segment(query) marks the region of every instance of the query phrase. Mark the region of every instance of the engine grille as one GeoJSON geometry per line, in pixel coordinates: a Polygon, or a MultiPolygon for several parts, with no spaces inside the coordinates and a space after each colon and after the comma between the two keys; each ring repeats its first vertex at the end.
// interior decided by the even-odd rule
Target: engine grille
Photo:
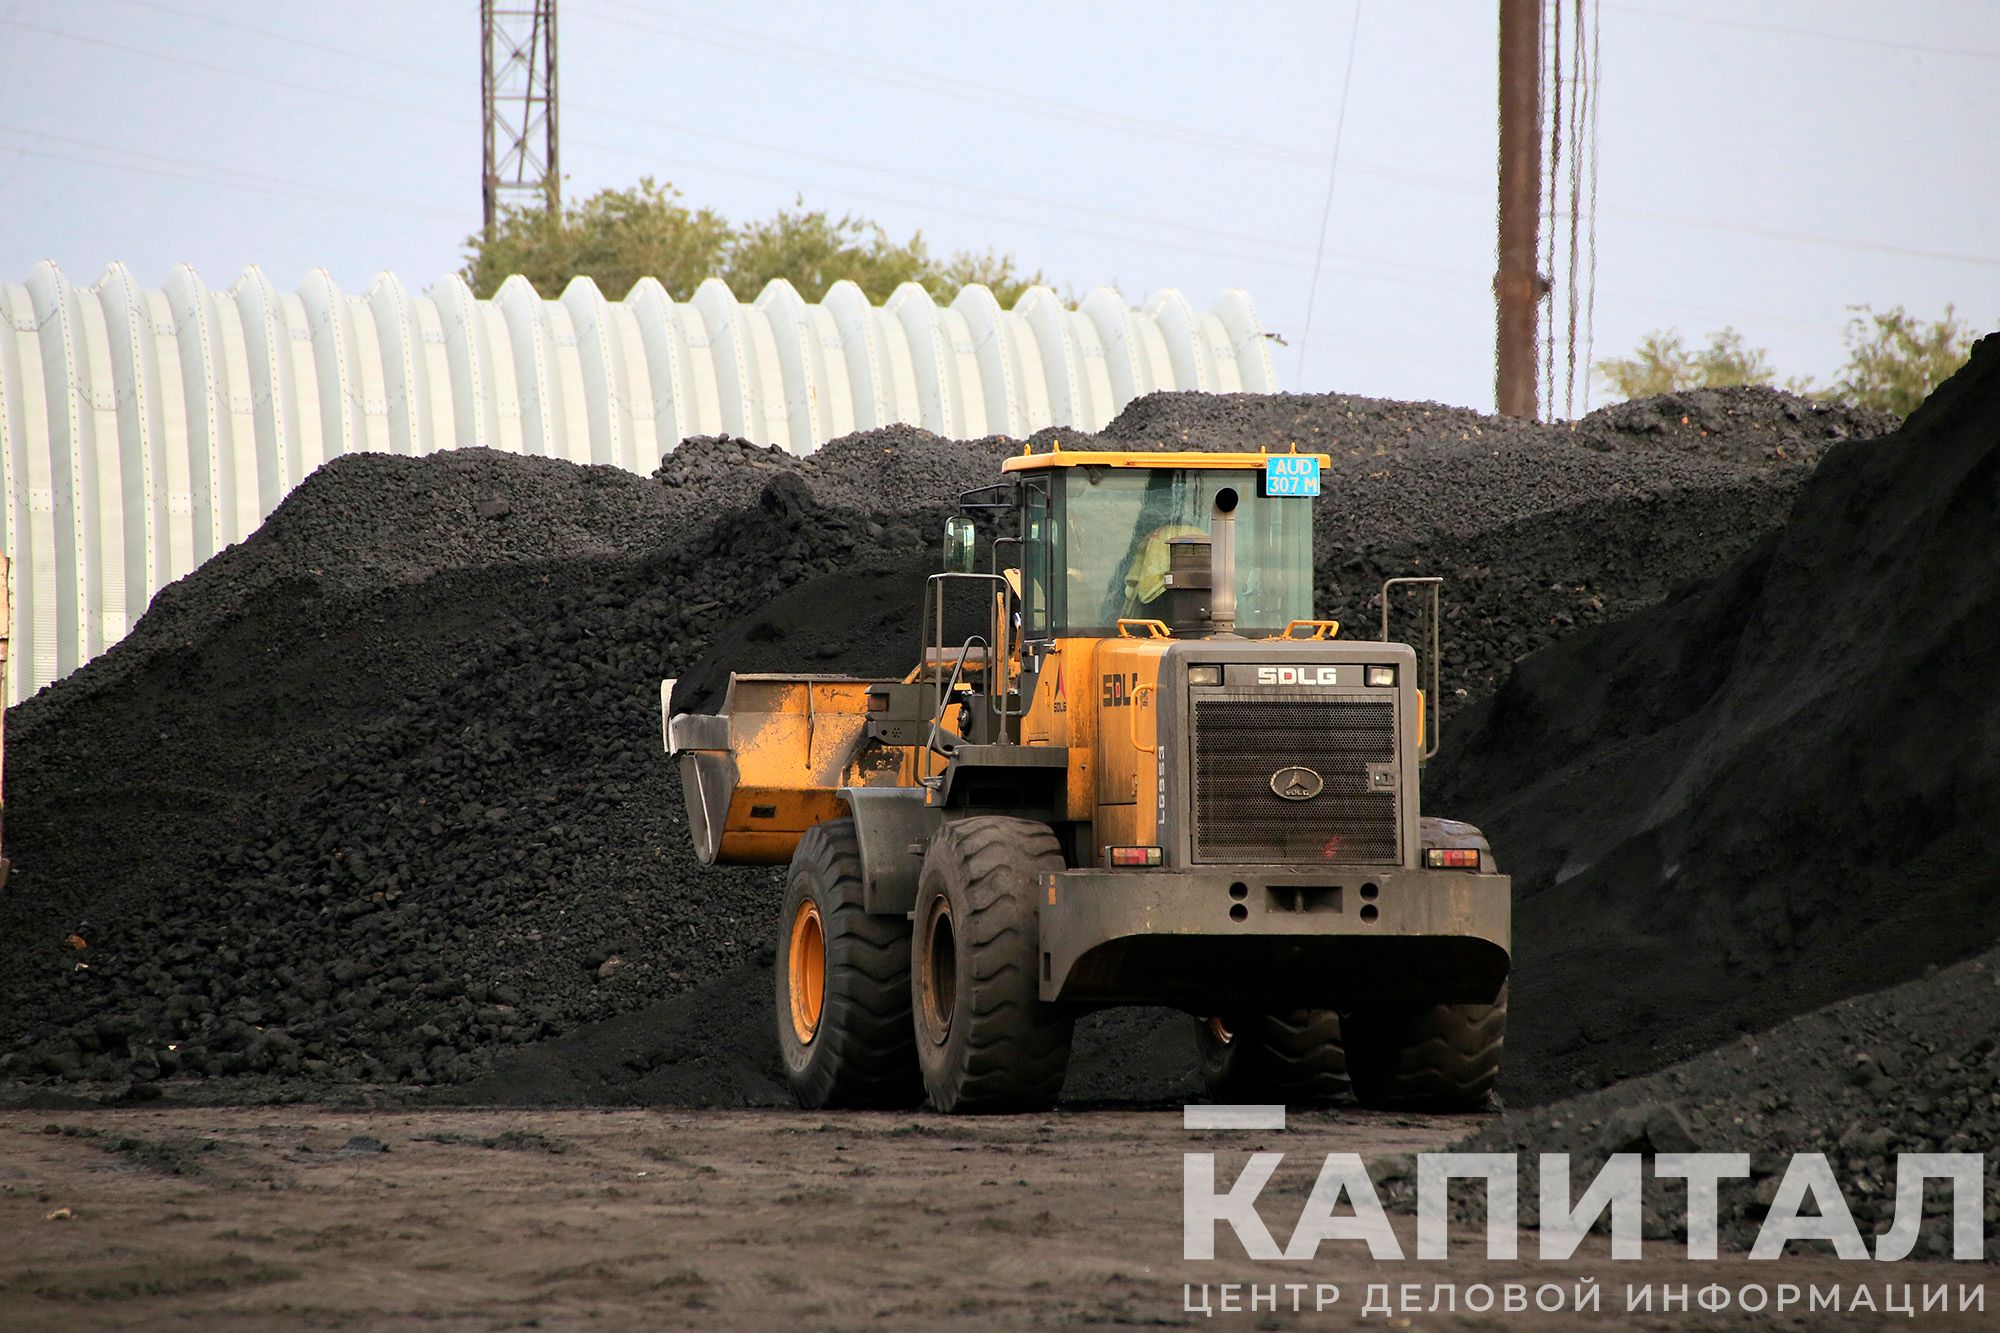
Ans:
{"type": "Polygon", "coordinates": [[[1193,851],[1196,862],[1393,864],[1398,861],[1398,793],[1369,789],[1367,766],[1396,761],[1394,705],[1389,699],[1328,698],[1322,695],[1236,691],[1196,700],[1193,706],[1193,851]],[[1297,765],[1312,769],[1324,780],[1324,791],[1308,800],[1283,799],[1272,790],[1271,779],[1280,768],[1297,765]]]}

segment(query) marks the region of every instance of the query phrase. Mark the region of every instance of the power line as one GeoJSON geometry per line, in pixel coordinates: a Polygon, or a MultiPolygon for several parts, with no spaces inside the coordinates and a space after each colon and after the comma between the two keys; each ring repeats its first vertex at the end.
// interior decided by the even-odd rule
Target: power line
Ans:
{"type": "MultiPolygon", "coordinates": [[[[282,182],[272,177],[269,185],[226,177],[219,170],[192,163],[179,163],[181,169],[163,164],[177,160],[162,159],[159,164],[106,161],[86,156],[8,145],[7,152],[40,159],[73,162],[112,170],[221,185],[359,207],[420,211],[429,216],[455,218],[461,215],[455,210],[425,209],[362,196],[330,197],[303,182],[282,182]]],[[[1610,292],[1602,297],[1608,303],[1629,308],[1685,314],[1805,332],[1839,333],[1839,326],[1761,313],[1610,292]]],[[[1417,286],[1466,295],[1472,290],[1467,285],[1388,275],[1372,266],[1338,269],[1357,279],[1401,286],[1417,286]]],[[[88,144],[94,152],[129,153],[106,145],[88,144]]],[[[1443,270],[1463,274],[1473,283],[1481,276],[1468,270],[1443,270]]],[[[0,132],[40,134],[2,125],[0,132]]],[[[1341,341],[1360,335],[1324,334],[1341,341]]],[[[1304,263],[1285,263],[1284,268],[1305,269],[1304,263]]]]}
{"type": "Polygon", "coordinates": [[[233,30],[309,50],[336,55],[422,77],[459,84],[460,79],[439,69],[415,65],[391,59],[374,52],[338,46],[230,19],[178,8],[152,0],[115,0],[120,3],[221,28],[233,30]]]}
{"type": "MultiPolygon", "coordinates": [[[[1598,83],[1593,43],[1586,40],[1588,31],[1594,30],[1597,7],[1593,0],[1574,0],[1575,16],[1570,39],[1573,94],[1569,102],[1568,130],[1571,150],[1567,174],[1569,209],[1564,290],[1566,313],[1566,358],[1564,388],[1564,417],[1573,420],[1576,415],[1579,325],[1585,321],[1579,278],[1585,261],[1582,219],[1586,196],[1594,212],[1596,183],[1592,180],[1586,193],[1586,168],[1596,155],[1590,139],[1596,125],[1595,100],[1598,83]]],[[[1587,355],[1583,366],[1586,389],[1589,370],[1587,355]]]]}
{"type": "MultiPolygon", "coordinates": [[[[846,186],[778,176],[695,159],[675,158],[600,140],[570,136],[571,145],[622,154],[644,151],[651,160],[693,166],[709,171],[778,184],[788,189],[807,187],[871,201],[1035,227],[1162,248],[1304,269],[1305,263],[1275,260],[1261,250],[1284,249],[1303,255],[1304,246],[1263,237],[1097,209],[1048,198],[996,190],[967,183],[888,170],[627,113],[605,113],[652,128],[664,128],[740,146],[778,152],[810,162],[896,177],[937,188],[953,188],[1074,213],[1089,212],[1145,226],[1164,226],[1206,234],[1256,247],[1260,253],[1250,254],[1139,237],[1052,221],[1044,217],[1009,219],[984,210],[957,208],[936,201],[875,193],[846,186]]],[[[458,123],[458,114],[260,74],[223,64],[180,56],[2,16],[0,23],[53,37],[302,93],[364,102],[408,115],[458,123]]],[[[1350,255],[1355,261],[1378,266],[1395,263],[1368,256],[1350,255]]],[[[571,103],[571,109],[600,110],[571,103]]]]}
{"type": "Polygon", "coordinates": [[[8,16],[0,16],[0,26],[6,26],[64,40],[275,87],[287,92],[339,99],[372,105],[407,114],[458,123],[464,119],[459,113],[412,105],[356,93],[348,89],[301,83],[291,79],[258,74],[233,66],[176,55],[144,47],[68,31],[8,16]]]}
{"type": "Polygon", "coordinates": [[[1600,50],[1600,0],[1593,0],[1591,7],[1590,40],[1590,104],[1586,129],[1589,148],[1587,169],[1589,220],[1587,234],[1587,288],[1585,300],[1585,344],[1582,404],[1584,415],[1589,413],[1591,375],[1594,362],[1594,319],[1597,294],[1597,232],[1599,161],[1599,81],[1601,77],[1600,50]]]}
{"type": "Polygon", "coordinates": [[[821,74],[846,70],[864,72],[871,87],[889,86],[959,101],[971,100],[996,104],[1012,112],[1056,120],[1072,130],[1081,122],[1147,137],[1305,165],[1320,165],[1316,155],[1166,122],[1104,110],[1068,100],[1044,86],[1028,90],[973,80],[927,76],[889,62],[715,22],[621,4],[626,13],[610,12],[592,3],[577,6],[615,24],[744,54],[805,66],[821,74]],[[634,9],[646,17],[632,17],[634,9]]]}
{"type": "MultiPolygon", "coordinates": [[[[1121,243],[1204,255],[1293,270],[1310,271],[1310,261],[1275,257],[1271,254],[1223,249],[1052,221],[1045,217],[1011,215],[980,209],[956,206],[931,198],[860,192],[836,183],[783,176],[720,163],[648,153],[648,160],[695,167],[709,172],[875,202],[1029,228],[1061,232],[1121,243]]],[[[1381,277],[1383,268],[1398,267],[1421,273],[1462,273],[1471,278],[1469,271],[1449,270],[1434,265],[1422,266],[1352,254],[1358,266],[1335,266],[1338,270],[1369,277],[1381,277]]],[[[1412,277],[1402,280],[1415,285],[1458,291],[1461,285],[1412,277]]],[[[570,143],[600,148],[609,147],[572,138],[570,143]]],[[[1302,252],[1302,247],[1290,246],[1285,248],[1302,252]]]]}
{"type": "MultiPolygon", "coordinates": [[[[859,191],[846,186],[757,172],[717,163],[661,155],[646,150],[650,160],[693,166],[706,171],[777,184],[789,189],[808,188],[870,201],[1069,233],[1118,242],[1300,269],[1308,267],[1304,262],[1276,259],[1267,254],[1222,250],[1051,221],[1044,217],[1012,217],[944,204],[939,201],[859,191]]],[[[318,95],[368,103],[406,114],[457,123],[461,118],[453,113],[255,73],[232,66],[180,56],[1,16],[0,25],[284,89],[288,92],[318,95]]],[[[620,145],[572,137],[571,144],[620,154],[637,151],[620,145]]],[[[1273,244],[1264,238],[1244,237],[1246,243],[1261,247],[1273,244]]],[[[1354,255],[1358,261],[1380,267],[1385,261],[1354,255]]],[[[795,153],[808,160],[820,161],[815,154],[795,153]]],[[[1451,288],[1451,283],[1428,284],[1451,288]]]]}
{"type": "Polygon", "coordinates": [[[1655,18],[1720,26],[1787,36],[1799,36],[1919,54],[2000,61],[2000,51],[1958,47],[1942,47],[1898,40],[1832,32],[1822,29],[1772,24],[1702,14],[1680,13],[1652,9],[1615,1],[1610,7],[1617,11],[1655,18]]]}
{"type": "MultiPolygon", "coordinates": [[[[1277,257],[1272,251],[1303,254],[1303,245],[1115,212],[1065,205],[1067,212],[1089,211],[1105,217],[1201,232],[1256,247],[1256,253],[1199,246],[1052,221],[1048,217],[1008,218],[985,211],[940,204],[938,200],[876,195],[844,185],[829,185],[688,158],[665,158],[619,144],[572,138],[571,143],[621,155],[637,152],[698,169],[796,188],[805,187],[866,201],[881,201],[1025,227],[1072,233],[1124,243],[1246,261],[1299,271],[1310,269],[1305,262],[1277,257]]],[[[91,160],[70,154],[22,147],[11,150],[38,159],[80,162],[112,169],[175,179],[206,181],[269,193],[322,198],[328,201],[441,218],[460,218],[459,211],[357,195],[340,195],[306,183],[238,173],[232,177],[210,164],[154,157],[161,166],[91,160]]],[[[0,25],[270,86],[291,92],[356,100],[412,115],[459,124],[463,115],[254,73],[234,66],[188,58],[2,16],[0,25]]],[[[1486,280],[1483,273],[1433,263],[1419,264],[1335,251],[1354,262],[1328,266],[1363,281],[1461,294],[1486,280]]],[[[1727,223],[1687,215],[1628,209],[1606,209],[1616,213],[1836,247],[1864,249],[1919,258],[1993,266],[2000,260],[1727,223]]],[[[1839,331],[1836,327],[1785,317],[1607,293],[1604,299],[1618,306],[1684,313],[1818,333],[1839,331]]],[[[767,149],[841,168],[902,176],[938,188],[953,188],[1045,206],[1059,202],[925,176],[912,175],[711,133],[702,135],[741,146],[767,149]]],[[[256,30],[253,35],[273,37],[332,54],[402,67],[359,52],[256,30]]],[[[700,130],[599,108],[605,114],[696,135],[700,130]]],[[[164,12],[200,18],[147,0],[124,0],[164,12]]],[[[132,153],[105,145],[88,145],[91,152],[132,153]]],[[[203,19],[220,25],[251,30],[249,25],[203,19]]],[[[1355,170],[1354,162],[1346,160],[1342,170],[1355,170]]]]}
{"type": "MultiPolygon", "coordinates": [[[[572,7],[619,25],[768,60],[780,60],[823,74],[865,76],[870,88],[898,87],[949,103],[973,101],[994,105],[1011,113],[1053,120],[1072,133],[1080,122],[1143,138],[1295,165],[1319,167],[1323,160],[1312,152],[1279,147],[1268,142],[1217,134],[1167,122],[1063,101],[1038,89],[1036,97],[1024,97],[1021,89],[976,81],[914,74],[902,66],[727,25],[646,10],[646,19],[605,11],[590,3],[572,7]],[[703,30],[731,35],[723,37],[703,36],[703,30]]],[[[1409,184],[1419,184],[1457,192],[1484,194],[1483,181],[1350,158],[1344,169],[1409,184]]]]}
{"type": "MultiPolygon", "coordinates": [[[[1167,228],[1263,247],[1307,251],[1304,244],[1211,227],[1176,219],[1142,215],[1101,208],[1069,200],[998,189],[965,181],[890,168],[853,160],[806,152],[791,146],[729,134],[703,127],[565,97],[566,109],[686,136],[697,137],[735,147],[817,161],[822,164],[938,188],[952,189],[1044,207],[1087,213],[1113,220],[1167,228]]],[[[371,53],[290,36],[268,29],[182,10],[151,0],[118,0],[123,3],[297,46],[440,80],[451,78],[439,72],[382,58],[371,53]]],[[[1448,179],[1415,172],[1396,172],[1413,180],[1423,178],[1439,184],[1448,179]]]]}
{"type": "MultiPolygon", "coordinates": [[[[1563,110],[1563,50],[1561,36],[1564,0],[1553,0],[1548,6],[1547,41],[1541,45],[1543,66],[1537,75],[1549,92],[1542,105],[1546,108],[1547,182],[1546,206],[1540,227],[1541,259],[1537,272],[1537,337],[1540,341],[1542,364],[1534,416],[1540,419],[1545,409],[1552,410],[1555,384],[1554,287],[1557,253],[1557,190],[1565,146],[1563,110]]],[[[1535,0],[1539,10],[1543,0],[1535,0]]]]}
{"type": "Polygon", "coordinates": [[[2000,257],[1935,250],[1843,237],[1835,237],[1743,223],[1725,223],[1697,216],[1662,210],[1623,207],[1605,210],[1625,216],[1648,218],[1698,228],[1729,231],[1792,242],[1881,253],[1903,257],[2000,268],[2000,257]]]}
{"type": "MultiPolygon", "coordinates": [[[[1309,248],[1302,244],[1173,219],[1106,209],[1069,200],[1000,189],[954,179],[880,167],[871,164],[682,125],[631,113],[610,113],[632,123],[708,139],[727,145],[775,153],[825,166],[866,173],[925,186],[987,196],[1070,213],[1085,213],[1117,221],[1177,230],[1272,249],[1292,250],[1303,255],[1309,248]]],[[[572,102],[569,109],[590,111],[603,109],[572,102]]]]}
{"type": "MultiPolygon", "coordinates": [[[[1069,211],[1086,211],[1108,218],[1213,235],[1259,246],[1304,251],[1298,244],[1129,214],[831,157],[611,107],[565,99],[569,110],[750,149],[809,159],[819,163],[937,187],[952,188],[1045,207],[1059,204],[1069,211]]],[[[1602,210],[1606,215],[1644,218],[1703,228],[1868,252],[1984,266],[2000,266],[2000,258],[1897,246],[1848,238],[1760,227],[1693,215],[1607,205],[1602,210]]],[[[257,74],[244,70],[56,29],[14,18],[0,16],[0,23],[46,35],[241,78],[292,91],[345,98],[411,114],[458,123],[460,115],[257,74]]],[[[356,50],[287,35],[253,25],[184,11],[152,0],[119,0],[126,3],[315,50],[451,83],[451,76],[356,50]]],[[[1485,194],[1489,184],[1448,175],[1370,163],[1349,157],[1344,160],[1343,171],[1453,192],[1485,194]]],[[[1320,160],[1310,155],[1246,141],[1212,137],[1213,145],[1230,151],[1317,166],[1320,160]]],[[[774,56],[763,48],[686,35],[685,40],[703,42],[752,55],[774,56]]],[[[1146,133],[1148,125],[1175,136],[1191,132],[1167,123],[1128,118],[1133,133],[1146,133]]],[[[1007,96],[1009,108],[1038,114],[1040,107],[1024,105],[1018,95],[991,85],[969,85],[1007,96]]],[[[624,26],[676,35],[672,30],[607,13],[601,17],[624,26]]],[[[846,53],[807,47],[803,48],[848,63],[870,64],[846,53]]],[[[636,150],[570,137],[573,144],[623,153],[636,150]]],[[[826,63],[776,55],[780,58],[826,70],[826,63]]],[[[843,186],[842,193],[866,200],[867,193],[843,186]]],[[[1646,13],[1661,13],[1618,3],[1614,8],[1646,13]]],[[[726,30],[765,40],[743,29],[726,30]]],[[[943,85],[948,91],[960,88],[954,81],[943,85]]],[[[919,84],[920,91],[935,92],[935,87],[919,84]]]]}
{"type": "Polygon", "coordinates": [[[1297,360],[1295,379],[1303,387],[1306,349],[1310,339],[1314,309],[1330,219],[1356,51],[1358,47],[1358,29],[1360,14],[1360,0],[1354,0],[1349,49],[1344,71],[1326,189],[1297,360]]]}
{"type": "MultiPolygon", "coordinates": [[[[431,79],[456,83],[456,78],[440,71],[384,58],[374,53],[298,37],[255,25],[184,10],[152,0],[117,0],[122,3],[327,54],[331,54],[431,79]]],[[[1155,134],[1178,142],[1193,134],[1203,144],[1232,152],[1307,165],[1319,165],[1312,154],[1275,147],[1267,143],[1212,135],[1164,122],[1106,112],[1096,112],[1139,134],[1155,134]]],[[[772,152],[795,152],[783,145],[731,136],[693,125],[660,120],[622,109],[565,98],[567,108],[772,152]]],[[[1484,190],[1480,182],[1439,173],[1375,163],[1349,161],[1347,169],[1403,183],[1467,192],[1484,190]]],[[[685,34],[618,14],[602,13],[598,16],[616,25],[660,33],[751,55],[770,56],[763,44],[772,40],[744,29],[724,28],[760,43],[753,46],[685,34]]],[[[927,80],[904,73],[903,83],[920,92],[961,95],[968,86],[993,95],[1010,110],[1036,112],[1036,107],[1023,107],[1016,92],[994,85],[927,80]]],[[[795,60],[825,71],[827,59],[890,68],[840,52],[786,43],[821,56],[824,60],[795,60]]],[[[886,168],[855,164],[860,169],[922,181],[932,179],[886,168]]],[[[982,189],[966,183],[953,182],[958,188],[982,189]]],[[[695,23],[691,19],[669,20],[695,23]]]]}
{"type": "Polygon", "coordinates": [[[1843,327],[1810,320],[1703,304],[1660,299],[1655,296],[1626,293],[1605,289],[1598,297],[1602,303],[1629,309],[1703,318],[1713,320],[1816,334],[1839,333],[1843,327]]]}
{"type": "Polygon", "coordinates": [[[384,206],[378,200],[344,200],[315,193],[281,189],[210,174],[139,163],[111,161],[68,153],[24,147],[17,144],[8,146],[8,151],[20,156],[75,163],[103,170],[126,172],[177,180],[217,185],[267,194],[288,195],[313,202],[377,210],[384,206]]]}
{"type": "Polygon", "coordinates": [[[51,151],[15,147],[13,151],[50,160],[66,160],[111,169],[208,183],[323,202],[430,217],[457,218],[455,211],[328,189],[315,183],[248,172],[185,159],[171,158],[19,126],[0,124],[0,134],[22,136],[115,157],[145,159],[137,162],[106,161],[51,151]]]}
{"type": "MultiPolygon", "coordinates": [[[[1317,167],[1319,160],[1309,154],[1250,141],[1192,131],[1173,124],[1067,105],[1023,101],[1018,91],[990,84],[912,76],[896,67],[845,52],[771,37],[751,30],[676,16],[666,21],[683,25],[683,30],[660,26],[658,14],[647,10],[650,22],[598,10],[599,17],[614,23],[747,54],[806,66],[823,73],[846,65],[869,69],[870,86],[883,82],[925,93],[963,99],[970,93],[1025,114],[1050,116],[1073,130],[1075,118],[1094,119],[1123,132],[1317,167]],[[686,27],[704,27],[746,39],[743,43],[685,32],[686,27]],[[787,47],[803,54],[787,55],[779,47],[787,47]]],[[[1711,229],[1787,239],[1806,239],[1820,245],[1986,265],[2000,264],[2000,259],[1894,247],[1847,238],[1794,232],[1782,233],[1719,219],[1606,206],[1606,214],[1676,221],[1711,229]]],[[[1344,171],[1458,192],[1485,194],[1487,182],[1348,159],[1344,171]]],[[[720,136],[687,126],[661,126],[708,137],[720,136]]],[[[793,152],[777,145],[754,144],[769,151],[793,152]]],[[[883,174],[901,174],[863,166],[883,174]]],[[[576,6],[591,12],[595,5],[576,6]]]]}

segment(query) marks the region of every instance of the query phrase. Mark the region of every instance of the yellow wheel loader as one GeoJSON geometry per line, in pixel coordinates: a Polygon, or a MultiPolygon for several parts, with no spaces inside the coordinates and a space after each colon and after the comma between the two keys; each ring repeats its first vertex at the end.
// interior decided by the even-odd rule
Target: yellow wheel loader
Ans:
{"type": "Polygon", "coordinates": [[[776,1027],[790,1085],[805,1107],[931,1105],[966,1114],[1046,1109],[1061,1092],[1076,1016],[1107,1005],[1167,1005],[1187,1011],[1204,1081],[1216,1099],[1298,1103],[1351,1095],[1367,1106],[1461,1109],[1483,1105],[1499,1069],[1509,965],[1510,886],[1477,828],[1422,814],[1418,772],[1436,740],[1440,581],[1401,578],[1384,585],[1382,639],[1352,641],[1312,614],[1312,522],[1325,455],[1089,452],[1055,450],[1006,459],[1000,483],[967,492],[946,527],[944,568],[925,587],[921,656],[903,679],[733,674],[719,714],[673,713],[673,680],[662,682],[664,743],[680,760],[692,840],[703,863],[788,865],[775,970],[776,1027]],[[1427,653],[1388,640],[1391,602],[1422,609],[1427,653]],[[974,562],[977,513],[1000,516],[987,573],[974,562]],[[971,602],[977,633],[947,635],[947,604],[971,602]]]}

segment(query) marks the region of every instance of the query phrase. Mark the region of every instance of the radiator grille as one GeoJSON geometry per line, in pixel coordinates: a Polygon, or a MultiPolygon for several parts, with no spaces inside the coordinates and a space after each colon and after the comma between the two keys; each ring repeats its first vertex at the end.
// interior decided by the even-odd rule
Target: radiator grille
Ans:
{"type": "Polygon", "coordinates": [[[1370,790],[1367,767],[1396,761],[1394,706],[1392,700],[1330,698],[1316,695],[1245,691],[1198,699],[1193,706],[1194,859],[1199,862],[1392,864],[1398,862],[1398,793],[1370,790]],[[1323,792],[1309,800],[1287,800],[1274,793],[1270,780],[1279,769],[1295,765],[1312,769],[1324,780],[1323,792]]]}

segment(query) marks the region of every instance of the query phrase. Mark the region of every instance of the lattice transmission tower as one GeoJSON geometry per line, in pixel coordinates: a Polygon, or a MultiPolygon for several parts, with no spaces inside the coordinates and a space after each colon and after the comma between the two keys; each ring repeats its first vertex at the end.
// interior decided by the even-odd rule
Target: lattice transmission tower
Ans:
{"type": "Polygon", "coordinates": [[[481,0],[481,28],[483,139],[482,187],[484,230],[489,239],[503,205],[560,207],[560,181],[558,147],[556,0],[481,0]]]}

